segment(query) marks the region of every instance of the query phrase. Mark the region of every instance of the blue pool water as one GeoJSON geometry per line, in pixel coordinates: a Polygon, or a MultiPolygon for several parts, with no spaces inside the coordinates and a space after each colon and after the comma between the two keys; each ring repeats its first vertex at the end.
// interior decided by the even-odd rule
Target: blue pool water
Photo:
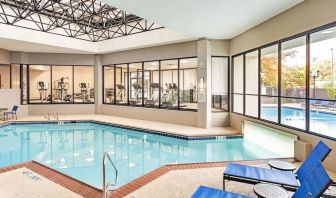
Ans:
{"type": "MultiPolygon", "coordinates": [[[[336,138],[336,114],[313,110],[310,113],[310,131],[318,133],[324,135],[336,138]]],[[[305,129],[305,110],[297,108],[283,107],[281,110],[281,123],[290,126],[302,129],[305,129]]],[[[261,118],[275,122],[277,122],[278,116],[278,112],[276,107],[262,107],[261,112],[261,118]]]]}
{"type": "MultiPolygon", "coordinates": [[[[65,123],[64,125],[48,124],[11,125],[0,128],[0,167],[2,167],[30,160],[37,161],[98,188],[102,187],[102,159],[104,151],[108,152],[115,163],[119,172],[119,178],[118,185],[123,185],[165,164],[170,164],[196,162],[209,162],[231,160],[246,160],[279,157],[281,157],[256,145],[241,138],[214,140],[193,140],[191,141],[152,134],[116,127],[102,125],[94,123],[65,123]]],[[[108,169],[109,179],[111,182],[114,175],[112,169],[108,169]]]]}

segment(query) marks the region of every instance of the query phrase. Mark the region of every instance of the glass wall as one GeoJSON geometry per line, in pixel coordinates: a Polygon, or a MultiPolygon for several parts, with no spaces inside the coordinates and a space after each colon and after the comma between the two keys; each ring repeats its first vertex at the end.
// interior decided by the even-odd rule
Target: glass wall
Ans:
{"type": "MultiPolygon", "coordinates": [[[[29,77],[28,75],[29,83],[29,91],[27,95],[29,96],[29,103],[35,103],[37,104],[42,103],[63,104],[86,103],[94,103],[94,66],[65,66],[37,65],[29,65],[28,68],[29,77]]],[[[22,71],[22,101],[25,101],[25,94],[26,68],[23,64],[22,71]]]]}
{"type": "Polygon", "coordinates": [[[212,112],[217,112],[228,111],[229,106],[228,104],[229,100],[228,96],[229,84],[229,57],[212,57],[212,70],[211,68],[212,74],[212,112]]]}
{"type": "Polygon", "coordinates": [[[73,101],[73,83],[72,85],[73,79],[73,67],[71,66],[52,66],[52,102],[55,103],[72,103],[73,101]]]}
{"type": "Polygon", "coordinates": [[[237,55],[233,57],[233,112],[255,117],[259,119],[265,120],[325,137],[336,139],[336,96],[335,67],[336,31],[336,27],[330,27],[327,29],[315,29],[307,33],[291,38],[287,38],[258,49],[237,55]],[[258,65],[260,69],[258,73],[258,65]]]}
{"type": "Polygon", "coordinates": [[[182,109],[197,109],[197,58],[192,58],[190,59],[180,59],[179,76],[179,87],[180,91],[179,92],[180,102],[179,107],[182,109]]]}
{"type": "Polygon", "coordinates": [[[10,89],[10,65],[0,65],[0,89],[10,89]]]}
{"type": "Polygon", "coordinates": [[[233,57],[233,102],[233,112],[241,114],[245,113],[244,112],[244,66],[244,55],[240,55],[240,56],[233,57]]]}
{"type": "Polygon", "coordinates": [[[51,66],[49,65],[29,65],[29,103],[51,103],[52,100],[51,95],[52,86],[51,83],[51,66]]]}
{"type": "Polygon", "coordinates": [[[21,84],[20,82],[21,90],[21,100],[22,104],[27,104],[28,102],[28,86],[27,88],[28,84],[28,66],[26,65],[22,65],[21,68],[21,84]]]}
{"type": "Polygon", "coordinates": [[[260,96],[261,94],[260,103],[260,118],[266,120],[277,122],[278,120],[278,81],[278,45],[274,45],[260,49],[260,55],[261,61],[260,70],[260,96]]]}
{"type": "Polygon", "coordinates": [[[245,56],[245,114],[254,117],[258,117],[259,110],[258,106],[259,104],[258,99],[258,95],[259,91],[258,89],[259,85],[258,78],[259,80],[258,74],[259,76],[259,52],[257,51],[252,51],[254,52],[247,53],[245,56]]]}
{"type": "Polygon", "coordinates": [[[159,61],[154,61],[152,62],[145,62],[144,65],[145,74],[144,77],[144,90],[145,102],[145,106],[150,107],[159,107],[161,94],[160,81],[160,74],[159,69],[160,71],[160,65],[159,61]]]}
{"type": "Polygon", "coordinates": [[[104,66],[104,104],[111,104],[137,106],[156,108],[175,109],[197,110],[197,58],[182,58],[180,59],[161,60],[153,61],[112,65],[104,66]],[[112,92],[108,95],[108,90],[116,90],[114,94],[112,92]],[[113,97],[117,98],[113,103],[113,97]]]}
{"type": "Polygon", "coordinates": [[[95,97],[94,76],[94,67],[90,66],[74,66],[73,72],[74,76],[74,102],[77,103],[94,103],[95,101],[95,97]]]}
{"type": "Polygon", "coordinates": [[[309,80],[310,85],[309,94],[310,98],[309,102],[310,106],[310,113],[309,111],[310,119],[310,130],[314,132],[328,136],[336,137],[336,85],[335,81],[336,35],[336,27],[335,27],[317,32],[310,35],[310,82],[309,80]]]}

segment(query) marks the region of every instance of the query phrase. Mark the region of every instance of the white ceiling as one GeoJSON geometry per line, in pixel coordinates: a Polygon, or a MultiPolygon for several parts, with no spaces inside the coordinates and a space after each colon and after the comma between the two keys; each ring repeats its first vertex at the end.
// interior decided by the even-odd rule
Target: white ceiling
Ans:
{"type": "Polygon", "coordinates": [[[229,39],[263,22],[303,1],[304,0],[140,0],[101,0],[104,2],[127,11],[136,15],[164,26],[173,30],[192,37],[216,39],[229,39]]]}

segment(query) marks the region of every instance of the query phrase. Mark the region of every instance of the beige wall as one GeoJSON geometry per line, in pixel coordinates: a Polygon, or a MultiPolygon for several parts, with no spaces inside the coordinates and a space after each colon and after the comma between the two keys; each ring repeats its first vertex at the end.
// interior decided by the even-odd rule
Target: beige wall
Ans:
{"type": "Polygon", "coordinates": [[[133,50],[111,53],[103,55],[103,59],[102,61],[103,65],[122,63],[128,63],[142,61],[146,61],[164,59],[168,59],[184,57],[188,57],[197,56],[197,45],[196,41],[187,42],[160,46],[133,50]]]}
{"type": "Polygon", "coordinates": [[[135,107],[120,106],[112,105],[102,105],[101,108],[101,114],[108,115],[124,117],[138,119],[154,121],[161,122],[177,124],[191,126],[196,126],[196,120],[197,114],[196,112],[180,111],[160,109],[149,108],[135,107]]]}
{"type": "Polygon", "coordinates": [[[0,64],[7,64],[11,63],[11,53],[9,51],[2,49],[0,49],[0,64]]]}
{"type": "MultiPolygon", "coordinates": [[[[336,21],[336,16],[335,12],[336,4],[336,0],[307,0],[302,3],[259,25],[239,35],[231,40],[230,45],[230,51],[231,55],[255,48],[268,43],[290,36],[336,21]],[[312,14],[314,13],[321,13],[319,14],[312,14]]],[[[336,142],[302,132],[297,131],[260,121],[257,122],[297,135],[301,141],[310,143],[314,146],[321,139],[327,143],[334,151],[328,157],[325,162],[326,167],[336,172],[336,142]]],[[[256,121],[256,120],[235,114],[231,113],[230,116],[230,126],[240,131],[241,131],[242,122],[245,120],[251,120],[256,121]]]]}
{"type": "Polygon", "coordinates": [[[314,28],[336,21],[336,13],[335,15],[336,1],[334,0],[305,0],[303,3],[299,4],[275,17],[237,36],[231,40],[230,45],[230,51],[231,55],[233,55],[271,42],[303,32],[308,30],[314,28]]]}
{"type": "Polygon", "coordinates": [[[61,104],[45,105],[41,105],[35,104],[33,105],[28,105],[28,111],[29,115],[43,115],[47,113],[53,114],[58,113],[59,115],[76,114],[94,114],[95,112],[95,105],[93,104],[61,104]]]}
{"type": "MultiPolygon", "coordinates": [[[[0,103],[0,107],[2,108],[6,108],[10,111],[14,105],[18,105],[19,107],[17,113],[18,118],[27,116],[28,114],[28,109],[27,105],[20,105],[21,101],[20,94],[20,90],[18,89],[0,89],[0,99],[1,97],[0,103]],[[10,98],[10,100],[7,99],[10,98]]],[[[0,113],[0,119],[2,119],[2,117],[3,113],[1,111],[0,113]]]]}

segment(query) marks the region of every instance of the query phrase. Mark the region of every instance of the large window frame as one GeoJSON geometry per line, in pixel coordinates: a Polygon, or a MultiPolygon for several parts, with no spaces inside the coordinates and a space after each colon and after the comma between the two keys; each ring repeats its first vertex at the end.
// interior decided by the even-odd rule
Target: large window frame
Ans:
{"type": "MultiPolygon", "coordinates": [[[[24,93],[21,93],[21,100],[21,104],[36,105],[53,105],[62,104],[60,105],[69,104],[95,104],[96,97],[93,102],[75,102],[74,98],[75,94],[75,72],[74,74],[75,67],[90,67],[94,68],[94,65],[70,65],[72,64],[67,65],[57,64],[58,65],[44,64],[27,64],[26,66],[27,74],[27,102],[25,103],[22,98],[23,94],[24,93]],[[70,102],[53,102],[53,99],[49,102],[45,103],[39,102],[31,102],[30,93],[30,74],[29,76],[31,66],[39,66],[37,65],[48,66],[50,67],[50,80],[49,78],[50,88],[52,92],[53,86],[53,67],[62,66],[66,66],[71,68],[71,85],[72,91],[71,95],[72,97],[72,101],[70,102]]],[[[25,65],[26,64],[20,64],[21,69],[20,70],[21,75],[20,80],[20,82],[21,92],[23,91],[22,89],[23,69],[23,65],[25,65]]],[[[92,74],[93,76],[93,81],[94,83],[95,78],[94,74],[92,74]]],[[[95,87],[94,90],[96,89],[95,87]]]]}
{"type": "Polygon", "coordinates": [[[231,63],[232,67],[231,72],[231,77],[232,81],[231,86],[231,105],[232,113],[259,120],[291,129],[321,137],[336,141],[336,138],[323,134],[317,132],[311,131],[310,122],[310,117],[311,109],[313,109],[310,105],[310,100],[325,101],[332,101],[336,103],[336,99],[332,100],[328,99],[323,99],[310,97],[310,91],[311,81],[312,77],[310,73],[311,69],[310,67],[311,61],[310,47],[311,43],[310,38],[311,34],[319,32],[331,28],[336,27],[336,22],[331,23],[285,38],[252,49],[247,51],[236,54],[231,57],[231,63]],[[281,78],[282,56],[281,45],[286,42],[301,38],[301,37],[305,38],[305,75],[304,96],[300,97],[290,97],[281,95],[281,78]],[[259,112],[257,117],[251,116],[245,114],[245,105],[246,95],[245,88],[245,83],[246,79],[245,72],[246,63],[245,59],[245,55],[254,51],[259,51],[258,69],[259,67],[258,78],[258,108],[259,112]],[[277,51],[278,58],[278,70],[277,72],[278,76],[278,87],[277,94],[273,95],[269,95],[261,94],[261,50],[272,46],[278,46],[278,53],[277,51]],[[282,116],[281,107],[282,100],[286,98],[299,99],[304,100],[304,105],[303,107],[305,120],[304,121],[305,128],[304,129],[297,127],[288,125],[281,123],[282,116]],[[234,59],[240,56],[244,56],[244,71],[242,75],[243,77],[243,97],[243,113],[235,112],[233,106],[235,101],[234,100],[234,59]],[[277,111],[278,117],[277,121],[268,120],[261,117],[261,97],[270,97],[277,98],[277,111]]]}
{"type": "MultiPolygon", "coordinates": [[[[174,110],[185,111],[190,111],[197,112],[197,109],[185,108],[181,108],[180,93],[180,65],[180,61],[186,59],[197,59],[197,56],[193,56],[189,57],[184,57],[165,59],[149,60],[143,61],[139,61],[123,63],[119,63],[109,64],[103,65],[102,72],[103,85],[102,88],[102,103],[106,105],[115,105],[133,107],[151,108],[158,109],[174,110]],[[140,105],[130,105],[129,97],[130,95],[130,83],[127,84],[127,96],[128,94],[127,100],[128,98],[127,104],[117,104],[115,99],[113,102],[109,103],[105,102],[105,83],[104,83],[106,79],[105,72],[105,68],[110,67],[114,68],[114,71],[115,71],[117,65],[127,65],[127,72],[129,75],[129,68],[130,64],[137,64],[141,63],[142,65],[142,77],[141,75],[142,83],[142,87],[144,87],[144,76],[145,78],[144,72],[148,71],[144,67],[145,63],[158,62],[159,82],[159,87],[162,87],[162,76],[161,72],[163,71],[161,67],[163,61],[170,61],[174,60],[177,60],[177,68],[172,70],[177,70],[177,79],[176,83],[177,89],[177,106],[173,108],[169,108],[163,107],[162,102],[162,94],[160,90],[158,95],[159,95],[158,99],[159,101],[157,106],[150,106],[146,105],[145,101],[146,97],[141,97],[141,101],[140,105]]],[[[116,80],[116,72],[114,72],[114,80],[115,78],[116,80]]],[[[114,90],[116,90],[116,83],[114,83],[114,90]]],[[[142,96],[144,96],[144,89],[142,89],[142,96]]],[[[116,91],[114,91],[114,98],[116,98],[116,91]]],[[[198,65],[197,64],[195,69],[197,74],[197,70],[198,65]]],[[[130,78],[128,81],[130,82],[130,78]]],[[[196,89],[196,93],[198,92],[196,89]]]]}

